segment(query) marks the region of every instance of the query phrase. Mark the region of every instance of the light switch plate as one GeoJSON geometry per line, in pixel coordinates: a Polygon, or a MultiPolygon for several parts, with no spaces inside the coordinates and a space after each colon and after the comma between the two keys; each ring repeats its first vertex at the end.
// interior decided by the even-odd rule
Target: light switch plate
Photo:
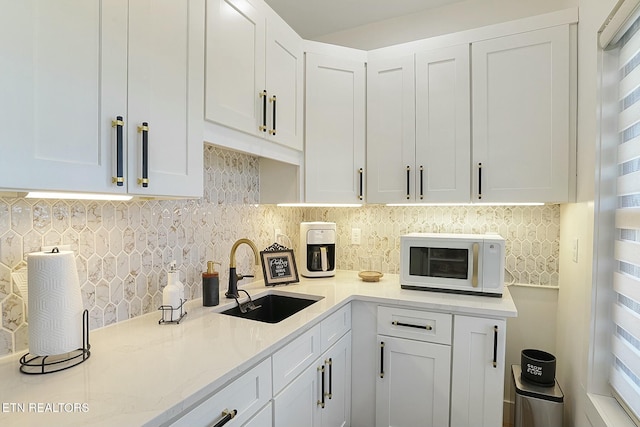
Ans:
{"type": "Polygon", "coordinates": [[[360,245],[361,243],[361,229],[359,228],[352,228],[351,241],[352,244],[355,245],[360,245]]]}

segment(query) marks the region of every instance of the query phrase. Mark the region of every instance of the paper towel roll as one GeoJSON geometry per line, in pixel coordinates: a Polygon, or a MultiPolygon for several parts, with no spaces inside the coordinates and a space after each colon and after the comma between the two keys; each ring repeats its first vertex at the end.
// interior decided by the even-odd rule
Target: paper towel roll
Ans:
{"type": "Polygon", "coordinates": [[[61,251],[56,253],[48,252],[42,252],[30,253],[27,258],[28,283],[29,341],[29,353],[37,356],[60,355],[83,347],[82,315],[83,306],[74,254],[72,251],[61,251]]]}

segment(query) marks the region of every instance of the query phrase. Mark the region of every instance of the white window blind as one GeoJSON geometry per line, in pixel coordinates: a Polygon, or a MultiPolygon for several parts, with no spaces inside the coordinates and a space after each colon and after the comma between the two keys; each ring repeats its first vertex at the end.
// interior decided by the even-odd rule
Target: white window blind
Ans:
{"type": "Polygon", "coordinates": [[[615,328],[615,333],[612,339],[613,364],[609,382],[616,393],[636,419],[640,418],[640,65],[640,25],[637,21],[621,38],[619,44],[619,67],[620,73],[619,94],[620,110],[618,123],[620,137],[617,156],[618,175],[617,180],[617,196],[618,204],[615,217],[616,239],[614,250],[615,264],[613,283],[615,299],[612,315],[615,328]]]}

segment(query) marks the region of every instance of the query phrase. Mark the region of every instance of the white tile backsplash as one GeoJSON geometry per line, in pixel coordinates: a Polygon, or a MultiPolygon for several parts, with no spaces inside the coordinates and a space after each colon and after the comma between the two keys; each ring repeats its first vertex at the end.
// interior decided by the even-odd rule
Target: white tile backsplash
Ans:
{"type": "MultiPolygon", "coordinates": [[[[396,207],[369,205],[359,208],[312,208],[259,206],[259,158],[206,145],[204,149],[204,198],[196,200],[108,202],[0,198],[0,355],[28,351],[28,324],[21,295],[11,282],[11,272],[25,266],[28,253],[38,251],[44,245],[68,244],[75,251],[84,307],[89,310],[92,329],[158,310],[169,263],[175,259],[188,299],[201,296],[201,274],[208,260],[220,262],[220,287],[226,289],[230,248],[238,238],[249,237],[261,249],[273,244],[273,229],[278,228],[290,238],[294,249],[298,246],[300,221],[336,221],[338,231],[337,260],[338,269],[359,269],[359,256],[375,253],[383,255],[383,272],[397,273],[399,261],[399,235],[413,231],[469,232],[497,232],[507,239],[507,280],[540,285],[558,284],[559,206],[514,207],[396,207]],[[362,229],[361,245],[351,245],[351,227],[362,229]]],[[[261,276],[261,266],[254,266],[251,252],[243,244],[237,251],[238,272],[261,276]]]]}

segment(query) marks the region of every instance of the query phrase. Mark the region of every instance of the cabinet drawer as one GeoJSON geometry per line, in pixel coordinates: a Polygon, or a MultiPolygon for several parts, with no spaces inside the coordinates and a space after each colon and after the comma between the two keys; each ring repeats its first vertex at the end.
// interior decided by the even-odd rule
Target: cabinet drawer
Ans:
{"type": "Polygon", "coordinates": [[[317,324],[311,329],[272,355],[273,375],[273,393],[274,395],[281,391],[284,387],[301,373],[317,359],[321,354],[321,348],[320,341],[321,333],[320,324],[317,324]]]}
{"type": "Polygon", "coordinates": [[[405,338],[442,344],[451,344],[452,338],[452,315],[448,314],[391,307],[378,306],[378,324],[377,328],[378,334],[405,338]]]}
{"type": "Polygon", "coordinates": [[[271,400],[271,379],[270,358],[265,360],[210,397],[171,425],[171,427],[188,427],[209,426],[224,418],[223,411],[237,411],[236,416],[226,424],[230,427],[242,425],[271,400]]]}
{"type": "Polygon", "coordinates": [[[321,322],[321,352],[325,351],[334,344],[347,332],[351,329],[351,304],[347,304],[321,322]]]}

